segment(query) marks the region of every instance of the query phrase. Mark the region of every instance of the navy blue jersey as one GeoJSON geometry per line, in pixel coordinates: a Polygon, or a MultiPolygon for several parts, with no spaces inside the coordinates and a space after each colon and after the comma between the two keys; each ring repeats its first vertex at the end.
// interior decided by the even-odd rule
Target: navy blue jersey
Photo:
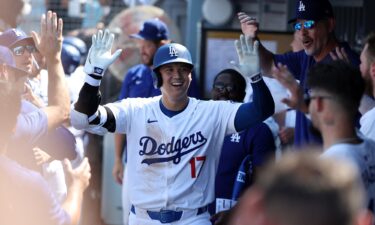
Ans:
{"type": "MultiPolygon", "coordinates": [[[[233,193],[233,189],[238,171],[243,160],[250,155],[251,159],[250,162],[253,167],[261,166],[269,156],[273,156],[275,152],[275,145],[273,135],[268,126],[264,123],[259,123],[259,124],[241,132],[232,134],[225,137],[222,149],[218,168],[215,183],[215,198],[232,199],[233,195],[237,199],[243,190],[238,193],[233,193]]],[[[252,168],[247,168],[250,170],[246,171],[247,181],[250,181],[252,176],[252,168]]],[[[215,213],[215,201],[209,205],[209,210],[211,214],[215,213]]],[[[244,189],[252,183],[246,181],[246,185],[242,188],[244,189]]]]}
{"type": "MultiPolygon", "coordinates": [[[[296,79],[300,81],[300,83],[303,88],[305,94],[307,94],[309,89],[306,85],[306,77],[309,70],[316,62],[312,56],[308,56],[303,50],[295,53],[291,52],[279,55],[274,55],[274,61],[276,66],[280,62],[288,67],[288,68],[296,79]]],[[[311,121],[307,119],[303,112],[297,111],[296,116],[294,143],[295,147],[301,147],[306,145],[315,144],[322,144],[322,140],[311,132],[309,128],[311,125],[311,121]]],[[[351,49],[347,43],[340,43],[340,47],[344,47],[350,61],[354,66],[359,66],[360,62],[358,54],[357,54],[351,49]]],[[[333,60],[332,59],[329,54],[319,63],[327,63],[333,60]]]]}

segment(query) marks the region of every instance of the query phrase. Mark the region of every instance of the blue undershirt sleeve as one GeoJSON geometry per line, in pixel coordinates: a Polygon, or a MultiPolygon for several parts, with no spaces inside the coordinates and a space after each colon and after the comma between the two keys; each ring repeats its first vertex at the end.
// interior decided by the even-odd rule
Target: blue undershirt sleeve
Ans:
{"type": "Polygon", "coordinates": [[[273,99],[271,94],[268,88],[263,79],[255,83],[251,83],[253,90],[253,102],[244,103],[240,106],[235,116],[234,124],[237,132],[241,131],[254,125],[261,122],[270,116],[273,115],[275,107],[273,99]]]}

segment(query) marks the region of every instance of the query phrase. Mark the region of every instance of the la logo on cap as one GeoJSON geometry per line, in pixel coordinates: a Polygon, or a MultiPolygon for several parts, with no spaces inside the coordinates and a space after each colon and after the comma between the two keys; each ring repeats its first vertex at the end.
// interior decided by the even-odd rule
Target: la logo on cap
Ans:
{"type": "Polygon", "coordinates": [[[299,1],[299,8],[298,9],[301,13],[301,11],[305,11],[305,6],[302,1],[299,1]]]}
{"type": "Polygon", "coordinates": [[[169,46],[169,53],[170,57],[178,57],[178,52],[173,46],[169,46]]]}

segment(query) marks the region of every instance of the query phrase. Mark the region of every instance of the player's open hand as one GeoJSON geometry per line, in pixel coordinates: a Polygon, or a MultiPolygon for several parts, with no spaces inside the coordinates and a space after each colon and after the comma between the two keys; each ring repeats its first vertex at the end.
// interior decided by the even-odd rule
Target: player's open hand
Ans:
{"type": "Polygon", "coordinates": [[[41,54],[46,57],[46,60],[60,59],[61,57],[62,40],[63,40],[62,34],[63,26],[63,22],[61,18],[57,19],[57,14],[51,11],[48,11],[46,16],[44,13],[41,18],[40,29],[40,35],[34,31],[31,32],[36,47],[41,54]]]}
{"type": "Polygon", "coordinates": [[[280,62],[276,68],[275,66],[272,72],[273,77],[279,81],[284,87],[288,89],[291,95],[289,98],[285,98],[281,100],[284,103],[290,107],[290,108],[299,110],[305,113],[307,113],[308,109],[304,102],[303,93],[302,89],[299,84],[289,71],[287,67],[288,66],[282,65],[280,62]]]}
{"type": "Polygon", "coordinates": [[[252,82],[256,82],[261,78],[260,73],[260,66],[258,50],[259,46],[259,42],[257,41],[253,42],[252,38],[241,35],[239,40],[235,40],[235,45],[238,56],[239,64],[235,65],[241,72],[244,76],[250,78],[251,83],[252,82]]]}
{"type": "Polygon", "coordinates": [[[241,29],[244,35],[248,37],[255,38],[253,39],[257,38],[258,28],[259,28],[259,24],[256,20],[256,18],[248,16],[248,15],[243,12],[239,12],[237,15],[239,20],[240,20],[241,25],[241,29]]]}
{"type": "Polygon", "coordinates": [[[89,51],[87,59],[85,65],[85,72],[88,74],[93,74],[101,76],[103,75],[105,70],[118,58],[121,53],[121,49],[116,50],[116,51],[113,55],[111,51],[114,40],[114,34],[110,33],[109,30],[101,31],[103,30],[98,30],[98,32],[92,36],[92,45],[89,51]]]}

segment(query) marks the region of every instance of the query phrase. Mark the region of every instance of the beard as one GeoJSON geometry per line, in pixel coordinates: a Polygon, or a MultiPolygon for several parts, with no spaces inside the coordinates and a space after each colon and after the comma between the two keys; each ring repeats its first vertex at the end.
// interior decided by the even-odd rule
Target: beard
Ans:
{"type": "Polygon", "coordinates": [[[142,63],[148,66],[151,66],[153,62],[151,58],[147,56],[141,56],[141,59],[142,63]]]}

